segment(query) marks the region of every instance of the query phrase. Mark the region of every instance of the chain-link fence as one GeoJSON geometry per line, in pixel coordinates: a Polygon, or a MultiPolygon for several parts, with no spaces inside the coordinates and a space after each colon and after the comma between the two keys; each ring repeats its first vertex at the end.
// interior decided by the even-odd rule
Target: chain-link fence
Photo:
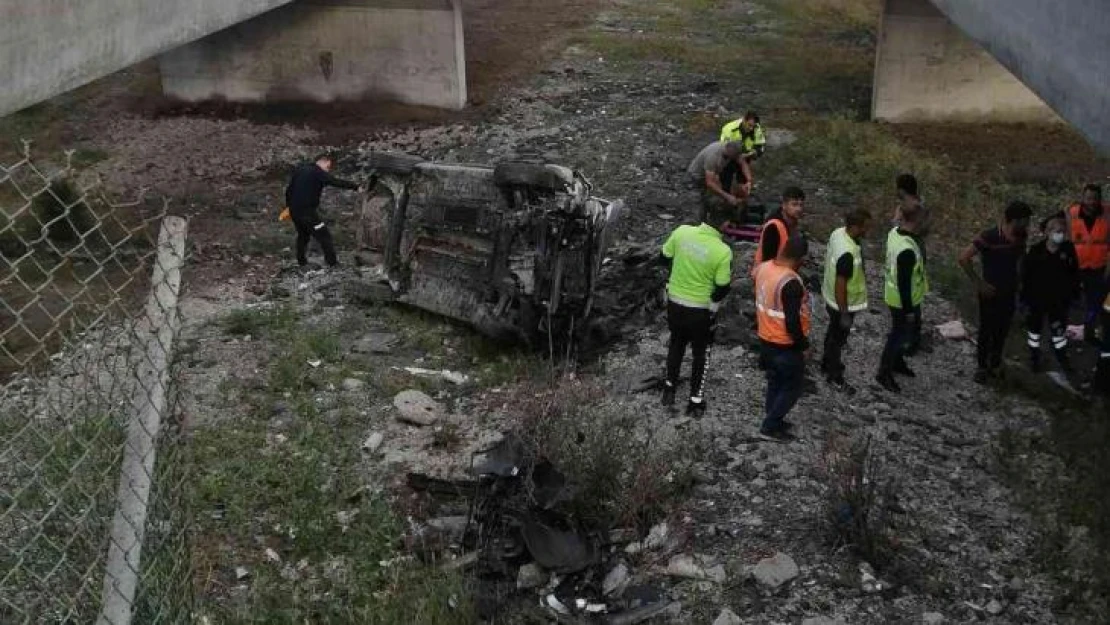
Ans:
{"type": "Polygon", "coordinates": [[[54,164],[34,159],[26,149],[21,160],[0,168],[0,623],[96,623],[108,624],[182,622],[189,620],[191,575],[186,529],[184,478],[188,465],[181,434],[172,370],[173,343],[180,325],[177,302],[185,247],[185,220],[166,216],[166,204],[142,198],[127,204],[113,202],[97,177],[72,167],[72,153],[54,164]]]}

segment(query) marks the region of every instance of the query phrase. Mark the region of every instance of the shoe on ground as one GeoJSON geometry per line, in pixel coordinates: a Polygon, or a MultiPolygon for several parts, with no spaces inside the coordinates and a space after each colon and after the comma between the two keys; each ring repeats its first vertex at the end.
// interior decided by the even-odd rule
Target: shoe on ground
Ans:
{"type": "Polygon", "coordinates": [[[787,431],[791,431],[795,428],[795,424],[792,422],[788,421],[784,419],[782,422],[783,429],[787,431]]]}
{"type": "Polygon", "coordinates": [[[670,407],[674,405],[675,399],[675,387],[665,383],[661,399],[661,403],[663,406],[670,407]]]}
{"type": "Polygon", "coordinates": [[[787,430],[789,429],[785,428],[774,430],[769,430],[761,428],[759,432],[759,437],[766,441],[785,443],[792,442],[798,438],[787,430]]]}
{"type": "Polygon", "coordinates": [[[988,370],[980,368],[976,370],[976,373],[974,374],[973,381],[978,384],[985,384],[989,381],[990,374],[988,370]]]}
{"type": "Polygon", "coordinates": [[[905,362],[897,364],[893,367],[892,372],[896,374],[902,375],[908,377],[917,377],[913,370],[909,368],[905,362]]]}
{"type": "Polygon", "coordinates": [[[831,376],[827,378],[827,382],[833,387],[839,391],[850,396],[855,394],[856,390],[853,386],[847,383],[843,376],[831,376]]]}
{"type": "Polygon", "coordinates": [[[690,400],[687,405],[685,413],[689,416],[696,418],[701,418],[705,413],[707,406],[707,402],[704,400],[697,402],[690,400]]]}
{"type": "Polygon", "coordinates": [[[901,393],[901,388],[891,373],[881,373],[875,377],[875,381],[884,389],[890,392],[897,393],[901,393]]]}

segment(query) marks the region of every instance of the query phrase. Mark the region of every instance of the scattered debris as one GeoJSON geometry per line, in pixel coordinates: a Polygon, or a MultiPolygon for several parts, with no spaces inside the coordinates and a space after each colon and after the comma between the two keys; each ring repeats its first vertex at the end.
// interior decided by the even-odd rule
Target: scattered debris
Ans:
{"type": "Polygon", "coordinates": [[[995,599],[991,599],[986,606],[985,609],[989,614],[996,616],[1002,613],[1005,609],[1002,603],[995,599]]]}
{"type": "Polygon", "coordinates": [[[432,425],[442,417],[444,412],[443,407],[433,399],[421,391],[411,389],[400,392],[394,397],[393,402],[399,413],[397,417],[400,421],[420,426],[432,425]]]}
{"type": "Polygon", "coordinates": [[[705,568],[697,563],[693,556],[683,554],[674,556],[669,561],[665,571],[667,575],[689,579],[705,581],[712,581],[722,585],[726,580],[726,575],[722,565],[717,565],[710,568],[705,568]]]}
{"type": "Polygon", "coordinates": [[[594,563],[598,555],[595,545],[577,532],[556,528],[536,518],[527,520],[522,529],[522,537],[529,552],[536,561],[545,568],[560,573],[571,573],[579,571],[594,563]]]}
{"type": "Polygon", "coordinates": [[[458,385],[466,384],[469,380],[469,376],[462,373],[448,370],[433,370],[415,367],[405,367],[401,369],[414,376],[427,377],[434,377],[443,379],[458,385]]]}
{"type": "Polygon", "coordinates": [[[859,566],[861,590],[866,593],[870,594],[883,591],[888,586],[875,577],[874,570],[870,563],[862,562],[859,566]]]}
{"type": "Polygon", "coordinates": [[[268,561],[277,563],[281,562],[281,557],[276,551],[271,548],[267,547],[264,552],[265,557],[268,561]]]}
{"type": "Polygon", "coordinates": [[[314,360],[309,360],[308,359],[307,364],[313,368],[317,368],[321,365],[323,361],[318,359],[314,360]]]}
{"type": "Polygon", "coordinates": [[[365,385],[364,381],[354,378],[345,378],[341,384],[342,388],[346,391],[353,392],[362,389],[365,385]]]}
{"type": "Polygon", "coordinates": [[[237,581],[242,581],[250,577],[250,571],[246,567],[242,566],[237,566],[234,571],[235,575],[237,581]]]}
{"type": "Polygon", "coordinates": [[[380,432],[373,432],[362,442],[362,448],[364,452],[372,454],[378,450],[384,441],[384,435],[380,432]]]}
{"type": "Polygon", "coordinates": [[[545,605],[557,613],[563,615],[570,615],[571,613],[569,609],[553,594],[548,594],[544,601],[545,605]]]}
{"type": "Polygon", "coordinates": [[[965,340],[969,337],[969,333],[965,325],[959,320],[954,320],[936,326],[936,329],[943,338],[950,340],[965,340]]]}
{"type": "Polygon", "coordinates": [[[944,615],[938,612],[925,612],[922,616],[922,621],[923,625],[942,625],[947,621],[944,615]]]}
{"type": "Polygon", "coordinates": [[[549,574],[536,563],[529,563],[519,567],[516,584],[518,589],[530,589],[540,587],[546,584],[549,578],[549,574]]]}
{"type": "Polygon", "coordinates": [[[643,542],[643,548],[650,550],[658,549],[662,547],[666,544],[669,533],[668,523],[664,522],[656,525],[651,528],[648,535],[643,542]]]}
{"type": "Polygon", "coordinates": [[[604,577],[602,584],[603,594],[606,596],[614,596],[619,597],[631,581],[629,570],[625,563],[620,562],[604,577]]]}
{"type": "Polygon", "coordinates": [[[799,568],[792,558],[786,554],[780,552],[762,560],[752,569],[752,576],[761,584],[771,589],[776,589],[795,578],[799,575],[799,568]]]}

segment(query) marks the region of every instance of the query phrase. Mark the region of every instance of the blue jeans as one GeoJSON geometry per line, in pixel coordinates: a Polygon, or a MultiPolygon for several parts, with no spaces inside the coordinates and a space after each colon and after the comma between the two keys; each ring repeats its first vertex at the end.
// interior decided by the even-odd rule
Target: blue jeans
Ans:
{"type": "Polygon", "coordinates": [[[768,381],[765,408],[765,417],[761,429],[765,431],[780,431],[784,428],[783,420],[801,396],[804,378],[804,357],[801,351],[788,347],[781,347],[763,342],[761,348],[762,357],[767,366],[766,376],[768,381]]]}
{"type": "Polygon", "coordinates": [[[879,371],[880,375],[890,374],[896,367],[905,366],[905,357],[909,348],[912,344],[915,331],[914,326],[920,324],[920,307],[916,307],[910,311],[915,315],[915,324],[908,323],[907,312],[902,309],[890,307],[892,325],[881,356],[879,371]]]}

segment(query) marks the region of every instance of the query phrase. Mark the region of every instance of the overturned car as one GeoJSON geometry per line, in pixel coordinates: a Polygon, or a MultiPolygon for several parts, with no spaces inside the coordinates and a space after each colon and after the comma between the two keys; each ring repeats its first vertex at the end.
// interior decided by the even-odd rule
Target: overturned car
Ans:
{"type": "Polygon", "coordinates": [[[433,163],[408,155],[373,153],[368,162],[373,182],[362,207],[358,245],[380,254],[394,300],[468,323],[489,337],[547,345],[572,340],[589,317],[594,301],[594,291],[608,244],[625,209],[623,202],[594,198],[590,182],[578,172],[559,165],[511,162],[488,166],[433,163]]]}

